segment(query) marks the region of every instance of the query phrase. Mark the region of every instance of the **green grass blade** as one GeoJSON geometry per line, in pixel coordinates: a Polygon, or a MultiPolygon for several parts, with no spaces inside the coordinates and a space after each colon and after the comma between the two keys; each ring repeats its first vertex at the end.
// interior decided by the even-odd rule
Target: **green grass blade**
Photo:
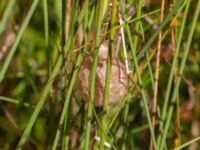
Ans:
{"type": "Polygon", "coordinates": [[[128,134],[128,128],[129,124],[128,119],[130,106],[129,102],[130,104],[130,99],[127,100],[128,102],[129,103],[125,106],[124,111],[123,118],[123,122],[124,126],[123,127],[123,132],[124,130],[122,137],[123,142],[122,147],[121,149],[124,150],[126,149],[126,141],[128,134]]]}
{"type": "Polygon", "coordinates": [[[44,22],[45,37],[45,42],[47,48],[49,44],[49,27],[48,12],[48,7],[47,0],[43,0],[43,8],[44,22]]]}
{"type": "Polygon", "coordinates": [[[69,59],[69,69],[68,71],[70,75],[72,73],[73,65],[73,52],[74,38],[75,23],[76,6],[76,2],[73,0],[70,2],[72,3],[71,6],[72,4],[71,19],[71,28],[70,33],[71,31],[70,37],[71,41],[70,44],[69,59]]]}
{"type": "Polygon", "coordinates": [[[1,21],[0,22],[0,35],[2,33],[6,25],[7,19],[8,21],[9,16],[12,11],[12,9],[15,3],[15,0],[9,0],[8,3],[8,4],[4,12],[4,14],[1,21]]]}
{"type": "Polygon", "coordinates": [[[30,107],[34,108],[34,105],[32,105],[28,103],[24,102],[26,103],[22,103],[18,100],[12,98],[1,96],[0,97],[0,101],[3,101],[16,104],[20,105],[21,104],[26,107],[30,107]]]}
{"type": "Polygon", "coordinates": [[[31,117],[30,118],[30,119],[23,133],[23,135],[22,135],[18,144],[17,147],[18,150],[22,149],[22,147],[26,141],[28,137],[30,134],[32,128],[42,108],[48,94],[51,88],[56,75],[57,75],[59,71],[63,60],[62,61],[62,56],[60,56],[51,75],[50,76],[49,80],[48,80],[46,85],[38,102],[31,117]]]}
{"type": "Polygon", "coordinates": [[[107,61],[106,68],[105,86],[104,93],[103,111],[102,118],[103,130],[101,130],[101,134],[100,149],[103,150],[104,148],[104,141],[105,143],[107,132],[106,134],[107,128],[107,116],[109,104],[109,100],[110,84],[111,67],[112,61],[112,52],[114,41],[116,29],[114,26],[115,26],[117,13],[117,2],[118,1],[114,0],[112,2],[112,9],[110,25],[111,31],[109,37],[109,45],[107,61]]]}
{"type": "Polygon", "coordinates": [[[198,17],[199,17],[200,7],[200,0],[198,0],[196,10],[195,8],[195,12],[193,20],[191,25],[189,34],[185,49],[182,61],[181,62],[180,68],[178,73],[177,82],[172,96],[172,100],[171,101],[172,105],[170,105],[169,109],[167,114],[168,114],[166,119],[166,123],[164,128],[164,132],[161,139],[160,150],[162,150],[164,146],[165,141],[169,127],[173,112],[174,108],[173,102],[174,103],[175,103],[181,80],[181,79],[184,69],[188,55],[190,47],[191,42],[193,37],[194,31],[197,21],[198,17]]]}
{"type": "MultiPolygon", "coordinates": [[[[76,61],[75,69],[72,73],[72,75],[68,89],[67,96],[65,100],[64,107],[63,107],[60,119],[59,124],[57,128],[56,133],[53,144],[52,149],[55,150],[57,146],[59,138],[61,131],[61,126],[63,125],[64,121],[66,121],[65,124],[67,124],[67,120],[68,118],[67,114],[69,109],[69,103],[71,96],[75,81],[77,73],[78,73],[79,66],[82,60],[82,54],[81,52],[78,56],[78,57],[76,61]]],[[[84,37],[84,41],[86,44],[87,40],[87,36],[88,32],[87,34],[89,27],[90,29],[91,24],[88,24],[89,20],[88,22],[88,9],[84,9],[84,8],[88,8],[89,2],[87,1],[85,1],[85,4],[83,8],[86,12],[83,11],[84,15],[85,13],[84,20],[84,33],[85,31],[84,37]]],[[[87,47],[85,46],[83,51],[87,51],[86,50],[87,47]]],[[[93,12],[91,15],[91,18],[93,18],[93,12]]],[[[83,21],[79,18],[78,19],[79,21],[83,21]]]]}
{"type": "Polygon", "coordinates": [[[65,101],[62,111],[62,113],[60,119],[59,124],[57,128],[56,133],[54,140],[54,142],[52,148],[54,150],[56,149],[60,134],[61,130],[61,126],[63,125],[65,118],[69,108],[67,107],[69,107],[69,103],[71,96],[72,91],[74,86],[75,81],[79,66],[81,62],[82,58],[82,54],[80,53],[78,56],[75,68],[76,68],[73,73],[70,83],[68,90],[68,93],[66,98],[65,101]]]}
{"type": "Polygon", "coordinates": [[[166,28],[166,26],[170,21],[173,15],[177,13],[179,10],[184,4],[184,2],[183,4],[184,0],[179,0],[177,3],[177,4],[173,9],[166,17],[159,27],[158,28],[153,34],[151,37],[144,46],[137,56],[137,60],[140,60],[144,55],[147,50],[151,45],[157,37],[158,35],[165,26],[166,28]]]}
{"type": "MultiPolygon", "coordinates": [[[[165,96],[164,103],[161,116],[161,120],[159,128],[160,131],[162,130],[163,130],[163,124],[166,117],[168,104],[170,95],[170,93],[172,85],[174,72],[176,64],[177,64],[179,52],[180,50],[180,45],[182,40],[184,28],[185,28],[185,25],[188,12],[190,3],[189,2],[188,0],[184,13],[183,18],[182,20],[180,29],[177,43],[176,47],[176,51],[174,55],[172,66],[170,72],[169,78],[167,86],[166,94],[165,96]]],[[[162,133],[160,132],[160,134],[159,134],[157,139],[158,143],[158,145],[160,144],[160,140],[161,136],[162,133]]]]}
{"type": "Polygon", "coordinates": [[[102,13],[101,12],[103,8],[103,1],[98,1],[99,6],[98,9],[98,16],[96,25],[97,25],[95,38],[94,51],[93,62],[91,66],[89,80],[89,97],[88,102],[87,119],[86,129],[85,140],[85,144],[84,149],[86,150],[90,149],[89,148],[90,135],[91,121],[93,114],[92,114],[94,94],[95,85],[96,71],[97,63],[100,41],[100,35],[101,27],[103,19],[102,13]]]}
{"type": "MultiPolygon", "coordinates": [[[[138,17],[134,18],[130,20],[124,21],[125,22],[120,25],[116,25],[116,30],[121,28],[122,27],[123,27],[128,24],[134,23],[141,20],[142,19],[143,19],[148,16],[153,15],[159,12],[160,10],[161,9],[158,9],[154,10],[150,12],[144,14],[138,17]]],[[[110,31],[110,28],[109,30],[101,35],[102,36],[103,36],[107,35],[110,31]]]]}
{"type": "MultiPolygon", "coordinates": [[[[135,36],[133,41],[132,38],[130,30],[128,25],[124,26],[126,27],[128,36],[129,42],[131,49],[131,50],[133,57],[133,63],[134,63],[137,76],[139,84],[141,88],[141,92],[142,98],[144,104],[144,108],[146,113],[147,119],[149,126],[150,131],[153,143],[155,149],[157,150],[157,146],[154,133],[151,121],[150,113],[149,111],[146,97],[143,85],[143,83],[139,69],[138,63],[136,55],[137,40],[137,36],[136,38],[135,36]]],[[[141,4],[139,5],[139,9],[141,9],[141,4]]],[[[137,28],[139,29],[139,24],[138,22],[137,28]]],[[[140,15],[140,11],[138,9],[139,14],[137,15],[140,15]]],[[[147,47],[148,48],[150,45],[147,47]]],[[[139,2],[141,3],[141,1],[139,2]]]]}
{"type": "Polygon", "coordinates": [[[20,41],[25,30],[35,10],[38,4],[39,0],[34,0],[32,4],[30,9],[29,10],[27,15],[19,31],[19,33],[18,33],[14,43],[12,46],[6,59],[1,70],[0,71],[0,82],[2,81],[4,77],[7,70],[8,66],[9,65],[16,50],[20,41]]]}
{"type": "Polygon", "coordinates": [[[48,71],[48,77],[49,77],[51,70],[51,63],[50,59],[51,60],[50,56],[49,45],[49,21],[48,17],[49,19],[48,14],[48,5],[47,0],[43,0],[43,8],[44,24],[44,28],[45,38],[46,54],[46,59],[48,71]]]}
{"type": "Polygon", "coordinates": [[[153,70],[151,66],[149,55],[147,50],[146,52],[146,57],[148,68],[151,81],[152,89],[154,89],[154,78],[152,77],[154,77],[153,73],[152,69],[153,70]]]}
{"type": "Polygon", "coordinates": [[[178,147],[177,147],[172,150],[180,150],[186,147],[191,144],[196,142],[200,140],[200,136],[196,138],[194,138],[194,139],[187,142],[178,147]]]}

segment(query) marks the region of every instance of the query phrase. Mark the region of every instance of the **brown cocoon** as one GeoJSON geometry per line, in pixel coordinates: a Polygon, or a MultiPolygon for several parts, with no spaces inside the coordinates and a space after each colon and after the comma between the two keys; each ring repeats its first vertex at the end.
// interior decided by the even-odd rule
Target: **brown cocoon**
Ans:
{"type": "MultiPolygon", "coordinates": [[[[128,78],[126,72],[125,66],[121,63],[119,59],[112,57],[112,61],[109,90],[109,104],[115,104],[121,98],[126,94],[128,86],[128,78]]],[[[107,47],[104,46],[106,45],[102,45],[99,50],[99,54],[98,57],[96,75],[95,82],[95,86],[94,101],[93,99],[94,106],[99,107],[103,106],[105,82],[106,74],[106,61],[105,54],[107,54],[107,47]]],[[[78,92],[84,101],[87,102],[89,94],[89,80],[91,65],[93,61],[93,58],[91,53],[90,55],[85,58],[82,63],[80,67],[80,69],[77,76],[76,83],[78,92]]]]}

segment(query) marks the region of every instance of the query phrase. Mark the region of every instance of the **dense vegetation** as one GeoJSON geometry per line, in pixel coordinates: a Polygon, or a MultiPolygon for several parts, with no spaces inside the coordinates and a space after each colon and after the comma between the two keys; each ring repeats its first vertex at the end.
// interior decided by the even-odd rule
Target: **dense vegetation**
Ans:
{"type": "Polygon", "coordinates": [[[110,1],[80,0],[1,0],[0,5],[0,149],[96,149],[152,149],[158,150],[169,149],[185,149],[196,150],[200,149],[200,80],[199,76],[200,70],[200,21],[199,17],[200,7],[200,0],[159,0],[114,0],[110,1]],[[121,69],[125,73],[124,86],[120,85],[117,73],[121,69]],[[80,71],[83,66],[86,65],[86,70],[80,71]],[[116,61],[119,65],[120,69],[115,66],[116,61]],[[100,48],[105,44],[104,51],[100,48]],[[104,65],[103,76],[101,70],[104,65]],[[113,84],[115,88],[108,88],[113,84]],[[113,69],[117,70],[114,74],[113,69]]]}

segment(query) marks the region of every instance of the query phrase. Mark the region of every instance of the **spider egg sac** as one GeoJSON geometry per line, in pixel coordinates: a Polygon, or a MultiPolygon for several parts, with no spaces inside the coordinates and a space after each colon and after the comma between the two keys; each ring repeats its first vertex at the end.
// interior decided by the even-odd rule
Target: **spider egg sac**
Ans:
{"type": "MultiPolygon", "coordinates": [[[[109,88],[109,104],[111,105],[116,104],[118,100],[123,97],[126,93],[128,88],[128,78],[124,64],[117,58],[113,57],[112,57],[110,81],[109,88]]],[[[94,101],[93,99],[94,106],[99,107],[103,106],[104,96],[105,81],[106,75],[106,62],[108,47],[104,44],[102,44],[99,49],[98,59],[97,64],[96,73],[95,84],[94,97],[94,101]]],[[[86,102],[88,101],[89,91],[89,80],[91,65],[93,61],[93,57],[91,53],[90,55],[84,58],[79,70],[76,81],[76,84],[78,92],[84,101],[86,102]]]]}

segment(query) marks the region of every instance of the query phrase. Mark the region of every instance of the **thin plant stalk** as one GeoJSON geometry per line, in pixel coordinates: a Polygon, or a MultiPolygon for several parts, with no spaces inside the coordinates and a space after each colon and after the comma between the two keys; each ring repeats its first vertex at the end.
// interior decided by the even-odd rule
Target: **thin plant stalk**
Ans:
{"type": "MultiPolygon", "coordinates": [[[[126,101],[128,98],[129,97],[132,95],[131,92],[134,88],[136,84],[135,81],[137,81],[137,77],[135,73],[133,79],[131,78],[133,82],[134,86],[133,84],[129,89],[129,92],[118,102],[120,103],[116,105],[118,105],[123,106],[126,101]]],[[[111,128],[120,111],[122,107],[118,108],[120,107],[115,107],[110,110],[113,110],[109,113],[114,114],[114,117],[113,115],[109,115],[112,117],[109,117],[108,122],[109,122],[108,125],[109,123],[109,128],[111,128]]],[[[148,65],[149,63],[153,58],[155,54],[156,50],[155,48],[152,53],[148,56],[150,58],[146,58],[148,59],[144,61],[139,67],[140,74],[142,74],[142,73],[148,65]]],[[[162,38],[162,40],[164,40],[168,32],[168,30],[166,30],[163,35],[162,38]]],[[[140,94],[141,92],[140,87],[138,86],[135,87],[139,90],[140,94]]],[[[153,76],[151,80],[153,81],[153,76]]],[[[152,85],[153,87],[153,83],[152,81],[152,85]]]]}
{"type": "Polygon", "coordinates": [[[151,65],[148,51],[146,51],[146,58],[148,65],[149,73],[151,81],[152,89],[154,88],[154,82],[153,73],[151,65]]]}
{"type": "Polygon", "coordinates": [[[72,7],[71,12],[71,22],[70,37],[70,41],[71,39],[70,44],[69,59],[69,66],[68,70],[69,76],[72,72],[73,66],[73,52],[74,38],[75,23],[76,4],[76,2],[77,1],[73,0],[71,2],[72,7]]]}
{"type": "MultiPolygon", "coordinates": [[[[133,37],[133,46],[132,53],[136,53],[138,42],[138,37],[136,33],[133,37]]],[[[142,16],[141,15],[141,10],[142,4],[142,0],[138,0],[137,2],[139,3],[136,5],[137,12],[136,13],[136,17],[142,16]]],[[[140,22],[136,22],[135,25],[135,29],[139,34],[139,30],[140,22]]]]}
{"type": "Polygon", "coordinates": [[[194,143],[200,140],[200,136],[198,137],[197,137],[183,144],[178,147],[177,147],[172,150],[180,150],[188,146],[193,143],[194,143]]]}
{"type": "MultiPolygon", "coordinates": [[[[69,84],[67,96],[65,100],[64,107],[63,107],[61,116],[58,127],[56,131],[56,133],[53,144],[53,148],[51,149],[55,150],[57,146],[60,134],[60,130],[59,127],[62,126],[65,120],[67,121],[68,116],[67,118],[66,115],[68,112],[69,107],[69,103],[71,96],[75,81],[77,73],[78,73],[78,69],[82,60],[82,54],[80,53],[77,58],[75,68],[77,68],[73,71],[70,83],[69,84]]],[[[83,14],[85,14],[84,23],[84,30],[86,34],[84,36],[84,40],[85,44],[87,40],[87,35],[88,29],[89,29],[91,25],[90,20],[88,21],[88,0],[86,1],[85,2],[84,8],[87,8],[87,9],[84,10],[87,12],[83,14]]],[[[84,52],[86,50],[86,46],[82,48],[84,48],[84,52]]],[[[93,18],[93,15],[90,17],[93,18]]],[[[66,123],[67,125],[67,122],[65,122],[66,123]]],[[[79,17],[78,19],[80,19],[79,17]]]]}
{"type": "MultiPolygon", "coordinates": [[[[121,28],[125,26],[127,24],[133,23],[138,21],[146,17],[147,16],[149,16],[157,13],[161,10],[160,9],[156,9],[156,10],[150,12],[142,15],[133,19],[125,21],[124,23],[124,20],[121,24],[120,22],[120,25],[116,25],[116,30],[121,28]]],[[[86,13],[81,11],[81,13],[78,19],[78,22],[80,22],[81,17],[82,19],[83,14],[84,14],[86,13]]],[[[105,32],[100,35],[102,37],[106,36],[110,31],[110,30],[107,32],[105,32]]],[[[76,51],[80,50],[81,48],[89,44],[90,43],[86,43],[86,44],[82,46],[75,50],[76,51]]]]}
{"type": "MultiPolygon", "coordinates": [[[[158,99],[157,101],[158,89],[159,78],[160,62],[161,47],[162,37],[162,30],[159,34],[158,38],[157,49],[156,59],[155,72],[154,88],[153,91],[154,91],[153,94],[153,100],[152,117],[152,124],[154,132],[155,134],[155,126],[157,111],[157,103],[158,99]]],[[[162,23],[164,18],[164,14],[165,0],[162,0],[161,5],[160,22],[161,23],[162,23]]],[[[150,150],[153,150],[152,138],[150,141],[150,150]]]]}
{"type": "MultiPolygon", "coordinates": [[[[134,37],[134,41],[132,40],[132,38],[129,27],[128,25],[124,26],[126,27],[129,41],[133,58],[134,63],[137,76],[139,83],[139,84],[141,87],[141,92],[144,105],[144,107],[147,117],[148,123],[150,127],[150,131],[153,141],[154,148],[157,150],[157,147],[155,137],[152,126],[151,122],[150,113],[148,109],[147,101],[144,90],[143,85],[142,79],[140,73],[137,60],[136,55],[136,50],[137,44],[136,46],[137,42],[137,37],[134,37]],[[134,44],[136,45],[133,45],[133,42],[134,42],[134,44]]],[[[141,11],[140,8],[141,10],[141,1],[139,1],[139,5],[138,9],[140,10],[137,10],[140,16],[141,11]]],[[[139,23],[138,25],[138,30],[139,28],[139,23]]]]}
{"type": "MultiPolygon", "coordinates": [[[[63,27],[63,31],[62,36],[65,36],[61,38],[65,40],[66,40],[67,33],[68,29],[66,27],[67,22],[66,22],[68,18],[65,17],[69,16],[70,18],[71,23],[70,38],[69,55],[69,63],[68,67],[69,68],[64,68],[65,71],[67,69],[67,79],[70,81],[71,76],[73,67],[73,54],[74,40],[75,36],[74,32],[75,28],[75,18],[76,10],[75,12],[76,7],[76,3],[77,2],[68,0],[64,2],[63,3],[63,10],[62,12],[63,18],[62,22],[64,23],[63,27]],[[72,8],[68,11],[66,3],[68,3],[71,7],[72,8]],[[72,13],[70,14],[66,14],[69,13],[67,12],[72,13]]],[[[62,138],[62,150],[66,149],[67,146],[68,148],[69,139],[67,133],[68,121],[67,119],[69,114],[67,113],[65,116],[64,122],[62,126],[63,131],[62,138]]],[[[64,64],[63,66],[65,66],[64,64]]],[[[68,88],[67,86],[66,88],[68,88]]],[[[69,107],[68,105],[67,107],[69,107]]],[[[68,111],[69,113],[69,110],[68,111]]]]}
{"type": "MultiPolygon", "coordinates": [[[[174,124],[174,143],[175,147],[179,146],[181,141],[180,136],[179,127],[180,129],[180,117],[179,108],[180,110],[179,106],[180,108],[179,103],[179,97],[177,97],[176,102],[176,109],[174,113],[174,119],[173,117],[174,121],[173,120],[174,124]]],[[[175,35],[174,30],[175,32],[175,26],[172,22],[174,21],[172,19],[171,23],[173,24],[170,27],[171,44],[173,56],[176,50],[175,43],[175,35]]],[[[178,67],[176,63],[176,67],[174,73],[174,86],[176,85],[177,69],[178,67]]],[[[172,3],[176,1],[174,0],[170,2],[169,5],[169,11],[173,10],[172,9],[172,3]]]]}
{"type": "Polygon", "coordinates": [[[47,0],[43,0],[43,9],[44,21],[44,25],[45,39],[46,55],[46,59],[48,71],[48,77],[49,77],[51,70],[50,72],[51,68],[50,53],[48,47],[49,49],[49,27],[48,12],[48,7],[47,0]]]}
{"type": "Polygon", "coordinates": [[[18,150],[22,149],[22,147],[26,141],[28,137],[29,136],[33,126],[42,108],[48,94],[52,86],[54,80],[59,71],[63,60],[62,61],[62,57],[61,55],[58,59],[58,60],[54,68],[52,73],[51,74],[43,91],[33,112],[27,125],[26,126],[26,127],[21,137],[16,149],[18,150]]]}
{"type": "MultiPolygon", "coordinates": [[[[68,39],[69,41],[70,29],[71,31],[70,24],[72,24],[71,20],[72,14],[71,15],[72,11],[71,5],[72,7],[71,2],[71,0],[66,0],[66,4],[65,9],[66,9],[65,16],[65,38],[66,42],[68,39]]],[[[83,12],[85,12],[83,8],[82,10],[81,9],[83,15],[84,14],[83,17],[85,15],[83,12]]],[[[78,19],[81,17],[79,16],[77,19],[78,19]]]]}
{"type": "Polygon", "coordinates": [[[186,44],[185,50],[183,56],[183,58],[181,62],[179,71],[178,72],[177,83],[174,90],[172,97],[171,104],[168,110],[166,121],[164,128],[164,130],[163,134],[161,138],[160,147],[159,149],[161,150],[163,149],[167,134],[169,127],[173,112],[174,108],[174,107],[173,103],[174,104],[176,100],[179,88],[181,81],[181,79],[184,69],[188,55],[190,47],[191,42],[193,37],[194,31],[196,26],[197,20],[199,16],[200,8],[200,0],[198,0],[196,10],[195,8],[195,12],[193,20],[191,25],[189,34],[186,44]]]}
{"type": "Polygon", "coordinates": [[[10,50],[6,59],[5,60],[5,61],[0,71],[0,81],[1,83],[4,78],[6,72],[10,63],[15,52],[18,46],[24,32],[27,27],[30,20],[33,14],[34,13],[37,6],[39,2],[39,0],[34,0],[32,4],[24,21],[23,22],[21,27],[16,37],[15,41],[10,50]]]}
{"type": "MultiPolygon", "coordinates": [[[[164,103],[161,116],[161,121],[159,126],[159,130],[163,130],[163,124],[164,126],[163,121],[165,120],[167,112],[167,108],[168,106],[170,93],[172,84],[174,71],[176,67],[177,61],[178,63],[178,58],[180,47],[180,46],[182,39],[184,29],[185,25],[188,12],[190,3],[188,2],[190,1],[188,1],[185,9],[181,25],[179,33],[178,40],[176,46],[176,50],[175,52],[173,61],[170,73],[168,82],[167,86],[166,93],[164,101],[164,103]]],[[[161,136],[161,132],[158,136],[157,141],[159,146],[161,136]]]]}
{"type": "Polygon", "coordinates": [[[110,76],[112,68],[111,69],[112,57],[112,52],[114,41],[115,36],[115,32],[116,30],[114,26],[115,26],[117,13],[117,0],[112,0],[112,9],[110,25],[111,30],[109,38],[109,44],[108,55],[106,67],[106,73],[105,84],[104,95],[103,110],[102,122],[106,125],[103,125],[103,130],[101,136],[100,149],[103,150],[104,148],[104,142],[106,138],[107,126],[107,115],[109,104],[108,106],[109,98],[110,76]]]}
{"type": "Polygon", "coordinates": [[[0,101],[3,101],[15,104],[22,105],[26,107],[30,107],[34,108],[35,106],[26,102],[22,103],[21,104],[20,100],[15,99],[7,97],[1,96],[0,97],[0,101]]]}
{"type": "Polygon", "coordinates": [[[97,11],[98,16],[96,24],[97,28],[96,29],[95,41],[94,48],[93,62],[91,66],[89,80],[89,96],[88,101],[87,118],[86,128],[85,137],[85,142],[84,149],[87,150],[89,149],[90,133],[91,123],[93,115],[92,112],[93,107],[93,103],[95,87],[95,82],[96,74],[97,62],[99,49],[100,41],[100,36],[101,26],[103,19],[103,17],[101,13],[103,8],[103,1],[98,1],[98,6],[97,4],[98,10],[97,8],[98,12],[97,11]]]}
{"type": "Polygon", "coordinates": [[[76,68],[73,72],[70,84],[69,83],[68,93],[66,97],[64,105],[62,111],[59,123],[57,128],[56,133],[53,144],[52,149],[54,150],[56,149],[60,134],[61,130],[62,129],[60,129],[64,122],[66,114],[67,114],[69,107],[68,109],[69,105],[69,102],[71,97],[71,93],[72,93],[76,77],[77,73],[78,73],[78,69],[82,59],[82,55],[81,52],[78,56],[75,67],[76,68]]]}
{"type": "Polygon", "coordinates": [[[61,0],[61,46],[62,50],[61,53],[63,53],[63,51],[65,44],[66,41],[65,36],[66,38],[65,33],[65,25],[66,19],[65,21],[66,17],[66,6],[67,0],[61,0]]]}
{"type": "MultiPolygon", "coordinates": [[[[143,131],[149,129],[149,124],[144,124],[146,125],[143,125],[139,127],[135,128],[130,131],[131,134],[138,134],[138,133],[143,131]]],[[[158,121],[155,123],[158,124],[160,122],[158,121]]]]}
{"type": "Polygon", "coordinates": [[[12,9],[16,1],[14,0],[10,0],[6,2],[9,3],[7,5],[2,18],[0,22],[0,34],[4,31],[6,24],[10,14],[12,11],[12,9]]]}
{"type": "MultiPolygon", "coordinates": [[[[142,15],[138,17],[136,17],[132,19],[128,19],[121,24],[120,25],[116,25],[116,30],[121,28],[122,27],[126,26],[125,25],[133,23],[139,21],[144,18],[146,17],[157,13],[160,12],[160,9],[157,9],[152,11],[142,15]]],[[[102,34],[101,36],[107,36],[105,35],[109,34],[110,30],[108,30],[108,31],[102,34]]]]}
{"type": "Polygon", "coordinates": [[[45,43],[47,49],[49,42],[49,27],[48,12],[48,7],[47,0],[43,0],[43,10],[44,20],[44,24],[45,38],[45,43]]]}
{"type": "MultiPolygon", "coordinates": [[[[127,51],[125,40],[124,29],[123,25],[120,29],[122,43],[124,55],[126,70],[127,74],[129,74],[131,72],[129,68],[128,60],[127,51]]],[[[120,24],[123,24],[123,20],[122,19],[121,14],[119,14],[119,20],[120,24]]]]}
{"type": "MultiPolygon", "coordinates": [[[[138,78],[139,83],[141,86],[141,92],[144,105],[144,107],[147,117],[148,123],[150,128],[151,136],[153,140],[153,144],[155,149],[157,150],[157,146],[155,141],[155,137],[152,126],[151,122],[150,113],[148,109],[147,100],[145,94],[144,87],[143,89],[143,84],[139,70],[138,63],[136,59],[136,54],[132,52],[133,54],[133,59],[135,66],[136,73],[138,78]]],[[[128,32],[128,36],[130,40],[129,40],[131,44],[131,38],[130,31],[128,32]]],[[[132,44],[129,45],[132,45],[131,48],[132,50],[133,46],[133,45],[132,44]]]]}
{"type": "Polygon", "coordinates": [[[140,60],[143,56],[144,54],[147,50],[157,37],[160,32],[170,21],[173,15],[177,13],[178,12],[180,8],[182,8],[187,0],[179,0],[176,5],[172,10],[165,18],[158,28],[153,34],[151,37],[144,46],[137,56],[137,60],[140,60]]]}
{"type": "MultiPolygon", "coordinates": [[[[152,69],[149,56],[149,52],[147,50],[146,52],[146,60],[148,67],[150,78],[152,86],[152,90],[154,87],[154,82],[152,69]]],[[[140,26],[142,38],[143,42],[145,42],[145,34],[143,29],[142,22],[140,22],[140,26]]],[[[162,40],[166,37],[164,35],[161,40],[162,40]]]]}
{"type": "Polygon", "coordinates": [[[130,99],[126,100],[128,101],[128,103],[125,107],[124,109],[123,120],[124,125],[123,129],[123,133],[122,137],[123,141],[122,148],[120,149],[125,150],[126,150],[126,140],[128,133],[127,135],[128,131],[128,123],[129,125],[128,119],[128,115],[130,107],[129,103],[130,101],[130,99]]]}

